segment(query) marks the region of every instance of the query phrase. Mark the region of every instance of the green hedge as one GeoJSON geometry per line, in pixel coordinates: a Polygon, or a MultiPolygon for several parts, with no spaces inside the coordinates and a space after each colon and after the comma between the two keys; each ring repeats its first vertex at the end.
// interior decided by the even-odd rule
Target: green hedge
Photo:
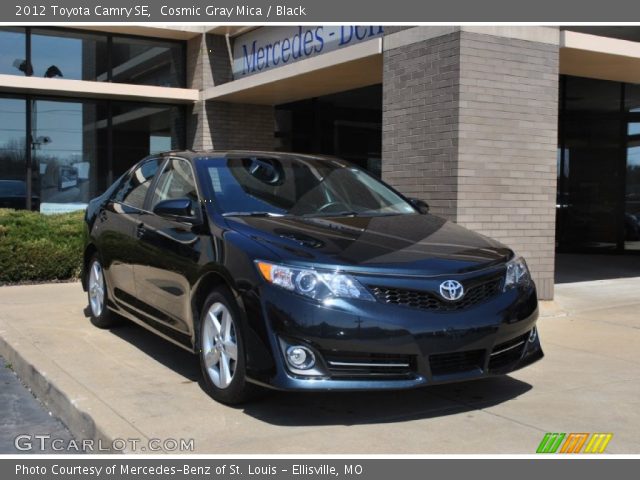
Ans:
{"type": "Polygon", "coordinates": [[[45,215],[35,212],[0,209],[0,284],[27,282],[42,282],[47,281],[77,279],[81,269],[83,238],[82,233],[84,211],[65,214],[45,215]]]}

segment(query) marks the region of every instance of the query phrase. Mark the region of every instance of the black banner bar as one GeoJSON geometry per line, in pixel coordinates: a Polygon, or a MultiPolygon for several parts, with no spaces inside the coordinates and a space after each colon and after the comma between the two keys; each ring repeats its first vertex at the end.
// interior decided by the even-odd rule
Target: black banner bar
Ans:
{"type": "Polygon", "coordinates": [[[411,480],[439,479],[502,478],[517,478],[521,480],[537,480],[555,478],[578,478],[582,480],[609,478],[635,478],[637,462],[630,460],[563,458],[546,458],[542,461],[527,459],[349,459],[342,460],[328,459],[244,459],[226,460],[193,458],[125,459],[108,458],[104,459],[94,457],[90,459],[0,459],[0,477],[4,480],[49,479],[60,478],[69,479],[124,480],[139,477],[162,479],[202,480],[207,479],[254,479],[276,478],[280,480],[325,479],[390,480],[394,479],[411,480]]]}
{"type": "Polygon", "coordinates": [[[250,22],[268,23],[273,22],[499,22],[629,22],[640,21],[640,8],[637,3],[626,0],[584,0],[580,2],[549,0],[462,0],[432,1],[398,0],[378,2],[331,0],[265,0],[194,0],[187,2],[176,0],[111,0],[102,2],[86,0],[15,0],[0,3],[0,22],[38,23],[65,22],[126,22],[143,23],[147,22],[180,23],[188,22],[211,23],[250,22]]]}

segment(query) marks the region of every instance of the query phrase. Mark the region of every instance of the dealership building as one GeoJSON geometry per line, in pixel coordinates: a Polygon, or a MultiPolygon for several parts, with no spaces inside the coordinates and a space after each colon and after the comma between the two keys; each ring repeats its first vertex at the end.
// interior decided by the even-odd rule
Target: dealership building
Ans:
{"type": "Polygon", "coordinates": [[[348,159],[372,172],[408,196],[426,200],[432,212],[502,241],[527,257],[542,298],[553,298],[555,252],[630,252],[640,250],[640,27],[596,26],[399,26],[152,26],[116,25],[66,28],[42,27],[0,27],[0,206],[55,212],[81,208],[130,166],[148,154],[173,149],[252,149],[328,154],[348,159]]]}

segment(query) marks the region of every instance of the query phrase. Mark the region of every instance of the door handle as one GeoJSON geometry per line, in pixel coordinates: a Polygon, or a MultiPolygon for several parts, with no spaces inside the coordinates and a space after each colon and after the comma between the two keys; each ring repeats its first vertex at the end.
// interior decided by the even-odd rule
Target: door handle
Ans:
{"type": "Polygon", "coordinates": [[[138,238],[142,238],[146,232],[145,224],[141,223],[137,225],[136,230],[136,237],[138,238]]]}

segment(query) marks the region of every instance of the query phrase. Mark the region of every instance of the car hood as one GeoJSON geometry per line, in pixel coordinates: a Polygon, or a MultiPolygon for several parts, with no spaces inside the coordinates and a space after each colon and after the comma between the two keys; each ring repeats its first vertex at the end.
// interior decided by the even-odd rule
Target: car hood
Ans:
{"type": "Polygon", "coordinates": [[[498,242],[434,215],[392,215],[388,216],[354,217],[227,217],[228,224],[235,230],[266,246],[285,262],[319,264],[354,272],[358,271],[420,275],[436,275],[468,272],[504,263],[513,255],[512,251],[498,242]]]}

